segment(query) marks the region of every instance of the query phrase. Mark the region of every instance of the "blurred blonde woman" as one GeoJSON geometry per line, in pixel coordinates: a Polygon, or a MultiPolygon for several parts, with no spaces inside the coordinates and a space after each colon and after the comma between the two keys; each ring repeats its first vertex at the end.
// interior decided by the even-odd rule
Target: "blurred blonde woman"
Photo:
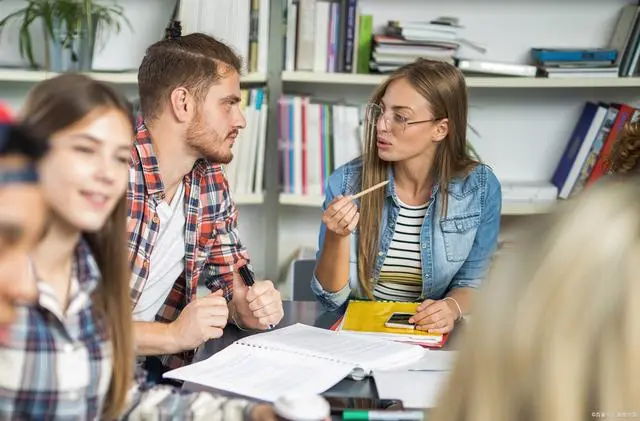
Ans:
{"type": "Polygon", "coordinates": [[[640,185],[637,181],[623,182],[614,176],[568,202],[555,214],[547,217],[531,233],[531,238],[522,242],[523,248],[507,258],[498,258],[478,300],[455,367],[437,408],[430,414],[429,421],[517,421],[565,421],[640,417],[640,360],[637,356],[640,342],[640,185]]]}

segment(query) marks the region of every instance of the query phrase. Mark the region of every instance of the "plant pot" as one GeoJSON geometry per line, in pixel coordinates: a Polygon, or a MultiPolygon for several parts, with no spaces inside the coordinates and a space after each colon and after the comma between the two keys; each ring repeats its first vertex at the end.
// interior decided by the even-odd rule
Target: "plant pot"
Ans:
{"type": "Polygon", "coordinates": [[[53,29],[53,36],[49,35],[45,29],[45,69],[52,72],[61,72],[65,71],[64,67],[63,50],[63,46],[61,41],[62,37],[62,29],[53,29]]]}
{"type": "Polygon", "coordinates": [[[90,71],[92,67],[92,63],[97,26],[95,23],[98,17],[94,17],[90,29],[88,19],[83,20],[81,29],[79,34],[68,35],[66,26],[64,22],[60,23],[54,21],[53,36],[46,36],[46,53],[45,65],[46,69],[52,72],[85,71],[90,71]]]}
{"type": "Polygon", "coordinates": [[[92,69],[92,65],[97,29],[98,15],[94,14],[92,17],[91,22],[85,17],[82,21],[80,35],[77,40],[78,70],[81,71],[89,71],[92,69]]]}

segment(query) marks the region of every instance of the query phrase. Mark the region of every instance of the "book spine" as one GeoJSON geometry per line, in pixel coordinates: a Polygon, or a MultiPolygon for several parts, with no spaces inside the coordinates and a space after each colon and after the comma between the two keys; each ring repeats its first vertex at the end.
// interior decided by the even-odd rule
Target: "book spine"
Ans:
{"type": "Polygon", "coordinates": [[[349,73],[353,72],[354,45],[356,21],[357,0],[348,0],[346,15],[346,27],[345,31],[346,35],[344,50],[344,67],[343,71],[349,73]]]}
{"type": "MultiPolygon", "coordinates": [[[[259,0],[251,0],[250,19],[249,48],[249,63],[248,67],[250,72],[256,72],[258,65],[258,53],[259,33],[258,35],[260,7],[259,0]]],[[[264,39],[263,42],[267,42],[264,39]]]]}
{"type": "Polygon", "coordinates": [[[559,162],[552,178],[552,183],[561,191],[567,181],[568,177],[581,145],[583,142],[598,108],[596,104],[588,102],[585,106],[581,115],[568,142],[564,152],[559,162]]]}
{"type": "Polygon", "coordinates": [[[358,48],[357,69],[357,74],[369,74],[369,68],[371,53],[373,19],[373,15],[360,15],[359,32],[357,50],[358,48]]]}
{"type": "Polygon", "coordinates": [[[309,71],[313,70],[315,52],[314,50],[315,22],[316,4],[315,0],[300,0],[299,3],[297,31],[297,39],[296,69],[309,71]]]}

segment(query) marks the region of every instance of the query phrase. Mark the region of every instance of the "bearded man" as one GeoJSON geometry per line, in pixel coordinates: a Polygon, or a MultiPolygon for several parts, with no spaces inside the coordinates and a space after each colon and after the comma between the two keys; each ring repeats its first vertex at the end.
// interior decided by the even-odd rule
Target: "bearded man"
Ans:
{"type": "Polygon", "coordinates": [[[249,264],[249,256],[239,237],[237,226],[237,213],[222,166],[232,160],[232,146],[246,123],[240,107],[241,97],[240,84],[241,60],[230,47],[208,35],[194,33],[184,36],[176,34],[149,47],[139,69],[138,75],[141,115],[132,149],[128,195],[128,248],[132,272],[131,289],[137,353],[146,357],[144,364],[152,380],[159,380],[163,372],[191,362],[195,348],[207,340],[221,337],[228,320],[242,328],[264,329],[279,323],[283,316],[281,296],[271,281],[257,281],[249,290],[238,273],[238,269],[249,264]],[[195,298],[198,284],[208,286],[211,295],[195,298]]]}

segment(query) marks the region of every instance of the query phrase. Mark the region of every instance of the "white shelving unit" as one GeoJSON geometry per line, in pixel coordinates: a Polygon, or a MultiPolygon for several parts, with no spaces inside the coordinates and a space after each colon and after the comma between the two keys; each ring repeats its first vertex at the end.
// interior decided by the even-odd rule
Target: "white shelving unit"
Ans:
{"type": "MultiPolygon", "coordinates": [[[[555,202],[503,202],[502,215],[527,215],[542,214],[550,212],[555,205],[555,202]]],[[[281,205],[288,206],[296,206],[314,208],[321,208],[324,198],[321,196],[297,195],[289,194],[280,194],[279,201],[281,205]]]]}
{"type": "MultiPolygon", "coordinates": [[[[629,87],[640,88],[640,77],[623,77],[566,78],[501,77],[471,77],[466,77],[467,87],[472,88],[618,88],[629,87]]],[[[282,73],[282,83],[315,84],[376,86],[386,79],[385,75],[371,74],[321,73],[293,71],[286,71],[282,73]]]]}
{"type": "MultiPolygon", "coordinates": [[[[28,83],[39,82],[54,77],[58,73],[43,71],[26,70],[16,69],[0,69],[0,82],[21,82],[28,83]]],[[[110,83],[119,84],[137,84],[137,72],[88,72],[87,75],[95,79],[110,83]]],[[[263,73],[250,73],[241,77],[241,83],[266,83],[266,75],[263,73]]]]}
{"type": "Polygon", "coordinates": [[[319,208],[323,205],[324,197],[322,196],[300,195],[281,193],[279,196],[279,203],[282,205],[290,206],[311,207],[315,207],[319,208]]]}
{"type": "MultiPolygon", "coordinates": [[[[570,134],[584,101],[626,102],[637,106],[640,95],[640,78],[593,78],[565,79],[467,76],[466,81],[469,88],[470,122],[482,136],[471,139],[483,160],[491,165],[500,179],[528,182],[547,182],[570,134]]],[[[323,197],[279,194],[278,98],[281,94],[308,95],[322,100],[363,103],[374,87],[386,79],[385,75],[363,74],[319,73],[300,71],[282,71],[285,45],[282,38],[283,0],[271,0],[268,73],[252,73],[242,77],[242,84],[264,84],[268,90],[269,110],[264,176],[265,188],[260,194],[232,195],[236,203],[241,206],[239,222],[242,238],[260,275],[275,280],[299,247],[315,247],[323,197]]],[[[535,46],[605,46],[609,40],[621,7],[636,0],[609,0],[605,2],[581,0],[530,2],[505,2],[498,8],[490,8],[491,2],[467,0],[448,2],[433,0],[357,0],[362,13],[374,15],[373,30],[378,31],[389,20],[426,20],[441,16],[457,16],[465,28],[464,37],[488,48],[486,55],[466,49],[465,58],[527,63],[529,47],[535,46]],[[566,25],[567,19],[580,20],[580,26],[566,25]]],[[[0,96],[16,107],[32,84],[53,77],[55,73],[14,69],[0,69],[0,96]]],[[[145,31],[156,35],[138,34],[139,38],[154,40],[164,29],[167,19],[156,0],[118,0],[132,15],[129,20],[137,22],[137,16],[149,17],[145,31]],[[158,7],[155,14],[144,9],[158,7]]],[[[137,73],[131,72],[90,72],[89,76],[111,83],[131,95],[136,95],[137,73]]],[[[554,205],[547,202],[505,202],[502,215],[533,215],[548,212],[554,205]]],[[[132,42],[131,33],[124,32],[109,41],[110,48],[119,54],[132,42]]],[[[16,54],[15,40],[4,36],[3,59],[16,54]]],[[[135,67],[139,61],[133,53],[126,56],[127,67],[135,67]]],[[[8,10],[0,0],[0,15],[8,10]]]]}
{"type": "Polygon", "coordinates": [[[259,205],[264,203],[264,193],[259,193],[255,194],[234,195],[232,196],[234,201],[237,205],[259,205]]]}
{"type": "MultiPolygon", "coordinates": [[[[640,77],[537,78],[533,77],[467,75],[466,80],[469,91],[469,122],[476,130],[469,137],[483,161],[490,165],[500,180],[512,180],[514,184],[548,183],[586,101],[610,103],[625,103],[636,107],[640,105],[640,77]]],[[[635,0],[613,0],[602,2],[579,0],[531,2],[506,2],[499,8],[490,8],[487,1],[460,0],[453,2],[430,0],[357,0],[362,14],[372,14],[374,32],[379,32],[391,20],[419,21],[441,16],[454,16],[460,19],[464,38],[488,49],[483,53],[462,45],[459,56],[463,58],[514,63],[530,63],[530,47],[562,46],[567,48],[588,46],[605,47],[609,43],[621,8],[635,0]],[[567,20],[577,19],[595,30],[584,31],[566,24],[567,20]]],[[[366,102],[373,89],[386,79],[387,75],[330,73],[288,70],[280,73],[283,94],[309,96],[319,102],[357,104],[366,102]]],[[[278,199],[281,215],[279,225],[279,256],[289,256],[296,252],[298,246],[317,248],[317,233],[323,197],[279,194],[278,199]]],[[[501,235],[508,237],[529,219],[550,212],[559,201],[514,201],[505,197],[502,208],[503,220],[501,235]]]]}

